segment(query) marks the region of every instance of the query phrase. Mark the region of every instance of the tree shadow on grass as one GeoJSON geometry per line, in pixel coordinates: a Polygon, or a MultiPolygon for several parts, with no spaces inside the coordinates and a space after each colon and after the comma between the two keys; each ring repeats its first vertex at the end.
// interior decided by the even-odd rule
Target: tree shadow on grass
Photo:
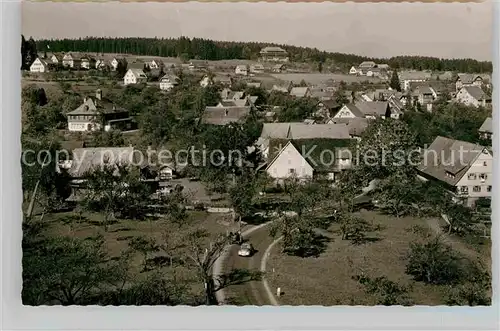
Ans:
{"type": "Polygon", "coordinates": [[[246,269],[234,269],[229,272],[221,275],[217,277],[216,282],[218,284],[215,291],[234,285],[239,285],[244,284],[251,281],[260,281],[262,278],[262,272],[258,271],[253,271],[246,269]]]}

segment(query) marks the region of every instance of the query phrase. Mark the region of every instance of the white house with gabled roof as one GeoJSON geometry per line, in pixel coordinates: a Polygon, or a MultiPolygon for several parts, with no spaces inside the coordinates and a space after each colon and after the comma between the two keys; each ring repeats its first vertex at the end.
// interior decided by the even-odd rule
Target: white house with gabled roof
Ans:
{"type": "Polygon", "coordinates": [[[124,85],[136,84],[145,83],[147,82],[147,77],[143,70],[141,69],[129,69],[125,75],[124,78],[124,85]]]}

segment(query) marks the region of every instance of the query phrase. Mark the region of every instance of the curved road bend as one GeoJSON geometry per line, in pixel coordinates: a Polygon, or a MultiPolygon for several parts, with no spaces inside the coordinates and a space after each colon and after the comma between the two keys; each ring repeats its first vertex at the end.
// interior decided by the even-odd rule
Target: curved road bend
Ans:
{"type": "MultiPolygon", "coordinates": [[[[233,245],[230,249],[228,256],[223,265],[223,272],[229,272],[235,269],[246,269],[252,272],[259,272],[263,255],[266,250],[274,240],[269,234],[269,230],[267,225],[256,230],[246,238],[256,249],[256,253],[251,257],[241,257],[237,255],[239,246],[233,245]]],[[[260,306],[267,305],[272,305],[269,299],[262,281],[252,281],[238,285],[232,285],[224,290],[228,299],[233,298],[236,300],[238,305],[256,305],[260,306]]]]}
{"type": "MultiPolygon", "coordinates": [[[[241,257],[237,254],[239,247],[238,245],[232,245],[229,250],[227,255],[223,257],[221,262],[222,266],[222,272],[225,273],[235,269],[246,269],[252,272],[259,272],[264,253],[274,240],[269,234],[268,226],[265,225],[253,231],[248,235],[243,238],[249,240],[257,251],[252,257],[241,257]]],[[[266,290],[262,281],[253,281],[242,284],[229,286],[228,288],[223,289],[224,293],[224,300],[234,298],[238,305],[256,305],[260,306],[267,305],[273,305],[266,290]]],[[[366,195],[374,189],[378,181],[374,180],[364,189],[362,193],[355,197],[356,203],[363,203],[372,199],[366,195]]],[[[273,294],[275,289],[271,288],[271,294],[273,294]]]]}

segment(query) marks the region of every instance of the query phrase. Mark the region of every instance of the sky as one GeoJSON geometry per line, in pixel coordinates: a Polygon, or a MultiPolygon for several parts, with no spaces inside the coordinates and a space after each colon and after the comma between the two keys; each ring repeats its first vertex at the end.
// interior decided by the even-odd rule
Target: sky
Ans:
{"type": "Polygon", "coordinates": [[[400,55],[420,55],[447,58],[474,58],[480,60],[492,60],[492,42],[493,4],[489,1],[482,3],[357,3],[224,3],[135,3],[113,2],[90,3],[22,2],[22,30],[25,37],[42,38],[68,38],[92,36],[131,37],[199,37],[217,40],[274,42],[299,46],[316,47],[321,50],[355,54],[373,57],[388,57],[400,55]]]}

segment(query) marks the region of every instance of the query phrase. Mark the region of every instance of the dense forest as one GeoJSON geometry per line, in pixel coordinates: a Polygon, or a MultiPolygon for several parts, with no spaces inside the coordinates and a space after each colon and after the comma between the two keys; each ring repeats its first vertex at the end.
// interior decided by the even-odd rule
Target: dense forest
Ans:
{"type": "Polygon", "coordinates": [[[123,53],[164,57],[180,57],[192,59],[213,60],[238,59],[257,59],[262,48],[268,46],[278,46],[288,51],[292,61],[305,62],[329,62],[339,67],[343,68],[358,64],[363,61],[374,61],[378,63],[388,63],[392,68],[401,69],[429,70],[438,71],[450,71],[483,73],[492,71],[492,63],[487,61],[479,61],[472,59],[441,59],[432,57],[416,56],[399,56],[386,59],[365,57],[357,55],[323,51],[313,48],[254,42],[240,42],[218,41],[196,38],[189,38],[185,37],[164,39],[165,38],[103,38],[87,37],[89,38],[72,39],[40,40],[36,41],[38,51],[49,50],[55,52],[64,52],[71,51],[101,53],[123,53]]]}

